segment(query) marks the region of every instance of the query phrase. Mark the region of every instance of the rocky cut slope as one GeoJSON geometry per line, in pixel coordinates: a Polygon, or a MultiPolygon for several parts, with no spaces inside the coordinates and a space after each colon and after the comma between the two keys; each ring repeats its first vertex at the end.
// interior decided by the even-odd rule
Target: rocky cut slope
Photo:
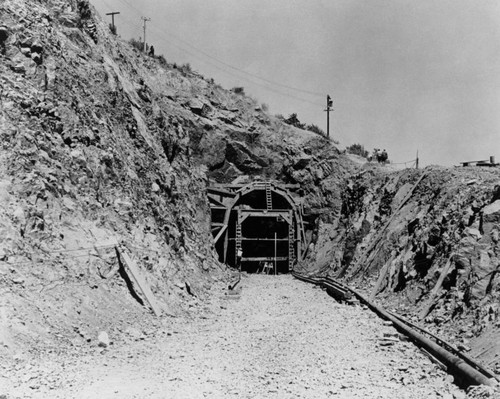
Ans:
{"type": "Polygon", "coordinates": [[[65,343],[78,346],[87,341],[94,343],[98,330],[105,330],[117,334],[133,322],[156,323],[148,318],[120,265],[114,247],[121,242],[143,271],[162,312],[172,315],[198,307],[214,281],[225,277],[225,267],[218,263],[211,236],[209,208],[205,193],[209,178],[226,183],[241,175],[279,179],[285,182],[300,183],[306,209],[314,213],[340,214],[340,184],[350,169],[337,150],[322,137],[295,129],[270,116],[251,98],[227,90],[187,68],[169,64],[162,58],[150,58],[110,34],[108,27],[85,0],[4,0],[0,5],[1,86],[0,101],[0,273],[2,304],[0,315],[0,352],[13,353],[23,346],[51,350],[65,343]]]}
{"type": "Polygon", "coordinates": [[[318,273],[344,278],[352,284],[358,285],[382,302],[418,323],[423,322],[426,326],[475,356],[498,373],[500,372],[500,309],[499,305],[500,293],[500,170],[496,168],[453,168],[429,167],[422,170],[408,170],[396,172],[367,163],[361,171],[351,176],[343,195],[342,213],[338,224],[322,223],[317,249],[311,259],[318,273]]]}

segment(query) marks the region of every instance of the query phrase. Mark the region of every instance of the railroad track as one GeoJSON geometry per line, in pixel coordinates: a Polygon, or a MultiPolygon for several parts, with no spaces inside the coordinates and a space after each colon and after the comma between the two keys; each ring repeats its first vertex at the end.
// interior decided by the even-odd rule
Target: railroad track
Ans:
{"type": "Polygon", "coordinates": [[[383,319],[391,321],[393,325],[398,331],[406,336],[418,346],[423,349],[440,363],[445,366],[448,373],[452,374],[455,378],[457,385],[463,386],[478,385],[497,386],[500,380],[496,374],[459,350],[451,344],[440,338],[423,328],[412,323],[396,313],[390,312],[375,304],[363,295],[355,290],[331,278],[319,278],[311,277],[296,273],[291,273],[294,277],[302,281],[317,285],[325,288],[330,295],[339,300],[349,302],[355,298],[362,302],[383,319]]]}

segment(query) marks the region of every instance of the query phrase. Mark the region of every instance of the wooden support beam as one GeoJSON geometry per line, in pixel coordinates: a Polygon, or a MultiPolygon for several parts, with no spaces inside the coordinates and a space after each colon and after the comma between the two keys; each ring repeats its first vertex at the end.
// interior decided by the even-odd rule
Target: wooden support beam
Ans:
{"type": "Polygon", "coordinates": [[[208,197],[211,206],[213,205],[217,206],[222,207],[225,209],[226,207],[222,202],[217,199],[214,198],[209,195],[208,197]]]}
{"type": "MultiPolygon", "coordinates": [[[[276,240],[273,238],[252,238],[242,237],[241,240],[244,241],[274,241],[276,240]]],[[[288,238],[283,238],[281,239],[277,239],[276,241],[289,241],[288,238]]],[[[237,239],[235,238],[229,238],[230,241],[234,241],[237,239]]]]}
{"type": "Polygon", "coordinates": [[[227,210],[227,207],[226,206],[222,206],[212,205],[210,206],[211,210],[227,210]]]}
{"type": "Polygon", "coordinates": [[[206,190],[209,192],[207,193],[214,194],[225,197],[233,198],[237,195],[234,192],[226,190],[223,188],[224,186],[220,187],[210,187],[206,190]]]}
{"type": "Polygon", "coordinates": [[[276,257],[270,256],[272,257],[244,257],[243,256],[242,261],[274,261],[275,259],[278,261],[287,261],[288,259],[288,257],[276,257]]]}
{"type": "MultiPolygon", "coordinates": [[[[247,186],[247,184],[229,184],[218,183],[210,185],[210,189],[217,189],[219,188],[228,190],[232,189],[237,190],[247,186]]],[[[298,189],[301,187],[300,184],[281,184],[277,187],[288,189],[298,189]]],[[[265,183],[266,182],[261,182],[263,187],[265,183]]]]}
{"type": "Polygon", "coordinates": [[[221,229],[217,235],[214,239],[214,243],[216,244],[222,235],[226,230],[227,229],[227,225],[223,225],[221,229]]]}
{"type": "Polygon", "coordinates": [[[132,260],[124,249],[124,248],[121,249],[117,246],[115,249],[120,258],[123,260],[124,265],[126,265],[130,273],[129,274],[132,278],[132,280],[135,284],[141,291],[144,297],[156,316],[160,316],[161,312],[151,291],[149,286],[144,278],[135,262],[132,260]]]}

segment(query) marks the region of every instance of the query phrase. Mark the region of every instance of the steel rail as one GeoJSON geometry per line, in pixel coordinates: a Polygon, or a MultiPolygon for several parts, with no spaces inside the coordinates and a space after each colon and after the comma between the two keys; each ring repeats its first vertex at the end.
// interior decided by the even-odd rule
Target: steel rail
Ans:
{"type": "Polygon", "coordinates": [[[394,327],[413,341],[418,346],[424,349],[446,366],[448,373],[454,375],[456,383],[463,386],[478,385],[496,386],[498,383],[498,378],[490,371],[446,342],[427,332],[425,333],[436,339],[437,343],[420,332],[416,331],[415,327],[422,331],[422,328],[412,325],[406,319],[390,313],[383,308],[373,303],[363,295],[351,288],[341,283],[330,278],[319,278],[306,276],[293,272],[292,275],[299,280],[335,290],[335,292],[350,292],[363,303],[382,318],[391,321],[394,327]]]}

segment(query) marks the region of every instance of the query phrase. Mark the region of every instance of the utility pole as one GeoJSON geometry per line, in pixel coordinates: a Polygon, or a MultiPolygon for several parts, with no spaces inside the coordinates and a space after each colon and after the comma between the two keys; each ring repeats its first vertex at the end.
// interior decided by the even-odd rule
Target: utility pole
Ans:
{"type": "Polygon", "coordinates": [[[330,119],[329,115],[333,110],[332,105],[333,107],[333,102],[330,96],[331,95],[327,95],[327,106],[325,110],[326,113],[327,111],[327,138],[329,138],[329,131],[330,119]]]}
{"type": "Polygon", "coordinates": [[[146,22],[151,21],[151,18],[143,17],[140,18],[143,20],[144,42],[143,43],[143,52],[146,52],[146,22]]]}
{"type": "Polygon", "coordinates": [[[118,14],[120,14],[120,12],[109,12],[111,13],[106,13],[106,15],[111,15],[112,19],[111,29],[112,33],[116,35],[116,29],[114,21],[114,16],[118,14]]]}

